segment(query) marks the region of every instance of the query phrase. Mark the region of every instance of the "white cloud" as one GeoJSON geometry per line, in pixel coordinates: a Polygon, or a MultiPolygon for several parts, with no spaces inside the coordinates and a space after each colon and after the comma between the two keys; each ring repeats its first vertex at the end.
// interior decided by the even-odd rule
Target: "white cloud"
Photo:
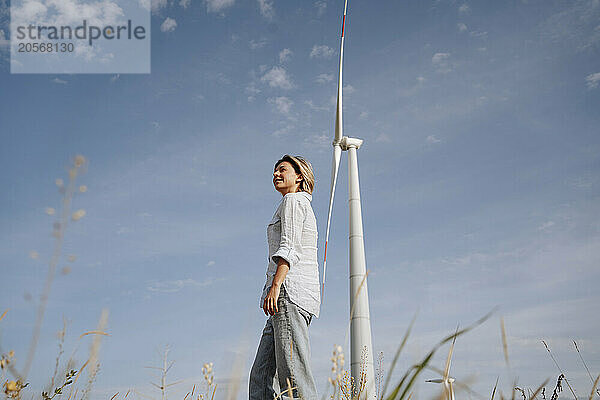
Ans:
{"type": "Polygon", "coordinates": [[[99,61],[102,63],[110,63],[114,58],[114,54],[112,53],[107,53],[105,54],[100,56],[99,61]]]}
{"type": "Polygon", "coordinates": [[[215,281],[212,279],[208,279],[204,281],[197,281],[193,279],[189,278],[184,280],[158,281],[152,282],[148,284],[147,290],[155,292],[170,293],[178,292],[185,287],[205,287],[210,285],[215,281]]]}
{"type": "Polygon", "coordinates": [[[231,84],[231,79],[226,75],[222,72],[219,72],[216,76],[216,78],[219,83],[228,85],[231,84]]]}
{"type": "Polygon", "coordinates": [[[291,89],[295,86],[288,75],[286,70],[283,67],[275,66],[267,72],[265,74],[261,79],[261,81],[265,82],[271,87],[285,89],[291,89]]]}
{"type": "Polygon", "coordinates": [[[458,10],[460,14],[468,14],[470,11],[471,10],[468,4],[464,3],[459,7],[459,9],[458,10]]]}
{"type": "Polygon", "coordinates": [[[179,4],[182,8],[186,9],[191,3],[191,0],[180,0],[179,4]]]}
{"type": "Polygon", "coordinates": [[[328,58],[334,55],[334,50],[330,47],[326,45],[314,45],[310,53],[310,58],[328,58]]]}
{"type": "Polygon", "coordinates": [[[380,133],[376,138],[376,142],[381,143],[387,143],[391,142],[391,138],[386,134],[384,133],[380,133]]]}
{"type": "Polygon", "coordinates": [[[349,95],[355,92],[356,90],[352,85],[348,84],[344,86],[343,87],[343,94],[345,95],[349,95]]]}
{"type": "Polygon", "coordinates": [[[290,133],[294,127],[294,125],[290,123],[287,123],[280,128],[275,131],[274,131],[272,135],[276,137],[281,137],[286,135],[290,133]]]}
{"type": "Polygon", "coordinates": [[[586,78],[587,87],[590,89],[594,89],[597,88],[600,83],[600,72],[599,72],[588,75],[586,78]]]}
{"type": "Polygon", "coordinates": [[[45,2],[34,0],[25,2],[21,5],[13,5],[11,8],[11,17],[13,23],[27,25],[34,20],[39,25],[48,24],[56,24],[56,21],[60,21],[61,25],[80,23],[82,19],[87,20],[89,25],[108,25],[116,23],[125,16],[123,9],[113,2],[107,1],[99,1],[89,4],[81,3],[77,0],[64,0],[52,2],[45,2]],[[43,3],[48,3],[49,7],[43,3]]]}
{"type": "Polygon", "coordinates": [[[210,267],[210,266],[214,266],[216,264],[215,261],[211,260],[212,261],[209,261],[206,265],[210,267]]]}
{"type": "Polygon", "coordinates": [[[119,235],[130,233],[134,232],[132,231],[134,230],[128,227],[126,227],[122,226],[117,229],[116,234],[119,235]]]}
{"type": "Polygon", "coordinates": [[[57,78],[55,78],[51,81],[58,84],[67,84],[68,82],[64,80],[57,78]]]}
{"type": "Polygon", "coordinates": [[[552,221],[547,221],[538,227],[538,230],[542,231],[547,230],[556,224],[552,221]]]}
{"type": "MultiPolygon", "coordinates": [[[[89,25],[104,26],[118,24],[125,16],[124,11],[117,3],[110,1],[98,1],[87,3],[80,2],[76,0],[46,1],[32,0],[18,4],[12,4],[11,9],[11,22],[17,25],[28,25],[34,21],[38,25],[80,25],[82,20],[86,20],[89,25]]],[[[114,55],[106,52],[105,48],[86,45],[87,43],[75,42],[74,53],[75,57],[102,63],[109,63],[113,61],[114,55]]]]}
{"type": "Polygon", "coordinates": [[[367,111],[362,111],[359,116],[360,119],[364,119],[368,118],[369,114],[367,111]]]}
{"type": "Polygon", "coordinates": [[[452,67],[450,63],[449,64],[450,53],[435,53],[432,58],[432,63],[434,67],[438,72],[442,73],[446,73],[452,71],[452,67]]]}
{"type": "Polygon", "coordinates": [[[428,135],[426,139],[428,143],[433,144],[440,143],[441,141],[442,140],[438,138],[434,135],[428,135]]]}
{"type": "Polygon", "coordinates": [[[163,22],[160,27],[161,31],[164,32],[172,32],[177,27],[177,23],[176,20],[169,17],[167,17],[163,22]]]}
{"type": "Polygon", "coordinates": [[[314,5],[317,10],[317,16],[320,17],[325,13],[327,6],[327,4],[325,0],[317,0],[314,5]]]}
{"type": "Polygon", "coordinates": [[[22,20],[23,21],[38,21],[43,18],[46,17],[48,8],[47,9],[46,5],[39,1],[28,1],[23,4],[19,7],[11,7],[11,14],[12,22],[20,24],[22,20]]]}
{"type": "Polygon", "coordinates": [[[568,7],[560,7],[555,14],[551,15],[538,26],[540,38],[553,44],[560,43],[565,45],[576,52],[585,51],[596,52],[600,44],[600,29],[598,22],[600,19],[600,8],[597,0],[581,0],[570,2],[568,7]]]}
{"type": "Polygon", "coordinates": [[[249,47],[253,50],[261,48],[265,46],[267,42],[267,40],[263,38],[262,38],[258,40],[251,39],[249,43],[249,47]]]}
{"type": "Polygon", "coordinates": [[[423,84],[426,80],[427,79],[422,76],[418,76],[416,79],[419,84],[423,84]]]}
{"type": "Polygon", "coordinates": [[[8,47],[10,42],[6,39],[4,30],[0,29],[0,47],[8,47]]]}
{"type": "Polygon", "coordinates": [[[82,45],[78,43],[75,44],[74,52],[77,57],[81,57],[85,59],[86,61],[90,61],[95,58],[97,58],[100,56],[99,51],[100,53],[100,48],[98,47],[94,47],[86,45],[82,45]]]}
{"type": "Polygon", "coordinates": [[[591,188],[594,184],[594,179],[590,176],[578,176],[580,177],[575,177],[569,180],[570,185],[576,188],[581,189],[587,189],[591,188]]]}
{"type": "Polygon", "coordinates": [[[321,84],[325,83],[330,82],[334,79],[333,74],[329,74],[323,73],[324,74],[319,74],[316,79],[316,82],[321,84]]]}
{"type": "Polygon", "coordinates": [[[120,77],[120,74],[116,74],[114,75],[110,78],[110,82],[113,83],[117,81],[120,77]]]}
{"type": "Polygon", "coordinates": [[[468,29],[466,25],[467,24],[465,24],[461,22],[457,24],[457,27],[460,32],[463,32],[467,30],[468,29]]]}
{"type": "Polygon", "coordinates": [[[5,17],[3,16],[9,17],[10,13],[9,5],[8,4],[8,0],[0,0],[0,17],[5,17]]]}
{"type": "Polygon", "coordinates": [[[312,100],[308,100],[303,103],[306,104],[311,110],[318,111],[327,111],[328,109],[329,108],[322,106],[316,106],[312,100]]]}
{"type": "Polygon", "coordinates": [[[472,37],[486,39],[487,37],[488,32],[486,31],[472,31],[468,34],[472,37]]]}
{"type": "Polygon", "coordinates": [[[449,58],[450,54],[451,53],[435,53],[432,58],[432,63],[437,65],[443,62],[449,58]]]}
{"type": "MultiPolygon", "coordinates": [[[[167,5],[167,0],[150,0],[151,9],[152,13],[158,13],[161,9],[166,7],[167,5]]],[[[147,4],[149,0],[140,0],[141,5],[142,4],[147,4]]],[[[147,5],[145,7],[147,10],[147,5]]]]}
{"type": "Polygon", "coordinates": [[[257,88],[255,82],[251,82],[245,89],[246,94],[248,94],[247,101],[252,103],[255,99],[255,95],[256,95],[261,92],[261,90],[257,88]]]}
{"type": "Polygon", "coordinates": [[[321,135],[312,135],[305,138],[304,143],[305,146],[321,148],[325,148],[329,146],[331,146],[332,140],[333,142],[333,137],[332,137],[325,134],[321,135]]]}
{"type": "Polygon", "coordinates": [[[251,82],[245,89],[246,93],[251,95],[255,95],[261,92],[261,90],[257,88],[254,82],[251,82]]]}
{"type": "Polygon", "coordinates": [[[331,95],[329,99],[329,104],[333,106],[336,106],[337,104],[337,96],[335,95],[331,95]]]}
{"type": "Polygon", "coordinates": [[[292,100],[287,97],[283,96],[279,97],[271,98],[268,99],[269,103],[274,104],[278,112],[285,115],[289,115],[291,110],[291,108],[294,103],[292,100]]]}
{"type": "Polygon", "coordinates": [[[271,0],[258,0],[259,7],[261,15],[266,18],[270,20],[272,20],[275,14],[273,6],[273,1],[271,0]]]}
{"type": "Polygon", "coordinates": [[[205,0],[206,5],[207,9],[207,12],[221,12],[225,9],[231,7],[235,2],[235,0],[205,0]]]}
{"type": "Polygon", "coordinates": [[[279,62],[282,63],[289,61],[293,53],[290,49],[286,48],[284,48],[279,54],[279,62]]]}

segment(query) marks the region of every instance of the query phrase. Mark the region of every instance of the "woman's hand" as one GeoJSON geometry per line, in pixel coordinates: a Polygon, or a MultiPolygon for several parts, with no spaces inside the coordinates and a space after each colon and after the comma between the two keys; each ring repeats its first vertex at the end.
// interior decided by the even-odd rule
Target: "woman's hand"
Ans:
{"type": "Polygon", "coordinates": [[[277,302],[280,294],[280,289],[290,268],[288,261],[280,257],[278,260],[278,267],[268,294],[265,299],[263,305],[263,309],[266,315],[274,315],[278,310],[277,302]]]}
{"type": "Polygon", "coordinates": [[[266,315],[274,315],[278,310],[277,302],[280,294],[280,285],[273,284],[270,289],[268,294],[265,298],[263,305],[263,309],[266,315]]]}

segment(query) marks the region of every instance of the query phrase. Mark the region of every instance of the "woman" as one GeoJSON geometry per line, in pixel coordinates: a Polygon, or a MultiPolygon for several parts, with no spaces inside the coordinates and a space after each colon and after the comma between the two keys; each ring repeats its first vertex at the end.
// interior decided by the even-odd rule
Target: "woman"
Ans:
{"type": "Polygon", "coordinates": [[[301,398],[305,400],[317,400],[316,388],[310,365],[310,353],[308,329],[313,316],[318,317],[320,305],[319,276],[317,260],[317,235],[316,220],[310,203],[314,186],[314,176],[311,164],[302,157],[286,155],[275,164],[273,176],[274,187],[283,197],[281,202],[267,228],[269,259],[267,270],[267,279],[260,301],[260,306],[269,317],[264,328],[253,366],[250,373],[249,392],[249,400],[272,400],[274,396],[273,382],[276,370],[281,391],[288,389],[288,383],[293,388],[292,393],[286,392],[285,397],[301,398]]]}

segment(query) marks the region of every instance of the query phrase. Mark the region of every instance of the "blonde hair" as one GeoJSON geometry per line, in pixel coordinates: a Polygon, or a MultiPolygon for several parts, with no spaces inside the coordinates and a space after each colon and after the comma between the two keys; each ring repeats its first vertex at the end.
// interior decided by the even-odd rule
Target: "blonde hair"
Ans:
{"type": "Polygon", "coordinates": [[[276,169],[279,164],[285,161],[289,162],[293,166],[295,173],[300,175],[302,179],[297,190],[306,192],[312,194],[314,188],[315,180],[312,166],[310,162],[303,157],[299,156],[293,156],[286,154],[281,159],[276,162],[274,169],[276,169]]]}

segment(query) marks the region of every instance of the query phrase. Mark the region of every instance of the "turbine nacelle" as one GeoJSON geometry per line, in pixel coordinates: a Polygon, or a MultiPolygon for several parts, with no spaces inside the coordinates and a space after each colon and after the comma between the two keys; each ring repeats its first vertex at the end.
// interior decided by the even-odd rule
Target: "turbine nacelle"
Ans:
{"type": "Polygon", "coordinates": [[[446,395],[447,400],[455,400],[453,386],[455,379],[449,376],[451,362],[453,351],[455,345],[456,339],[458,332],[458,325],[449,350],[446,362],[445,368],[443,372],[443,379],[434,379],[426,380],[426,382],[444,384],[444,391],[446,395]]]}
{"type": "Polygon", "coordinates": [[[445,396],[447,400],[455,400],[454,392],[453,387],[453,383],[455,382],[455,378],[448,377],[444,379],[436,379],[426,380],[426,382],[435,383],[439,383],[444,385],[444,391],[446,396],[445,396]]]}
{"type": "MultiPolygon", "coordinates": [[[[361,139],[356,138],[352,138],[345,136],[343,136],[339,143],[340,146],[343,151],[347,151],[348,149],[352,147],[358,149],[359,149],[363,142],[363,140],[361,139]]],[[[335,147],[335,141],[333,144],[334,144],[335,147]]]]}

